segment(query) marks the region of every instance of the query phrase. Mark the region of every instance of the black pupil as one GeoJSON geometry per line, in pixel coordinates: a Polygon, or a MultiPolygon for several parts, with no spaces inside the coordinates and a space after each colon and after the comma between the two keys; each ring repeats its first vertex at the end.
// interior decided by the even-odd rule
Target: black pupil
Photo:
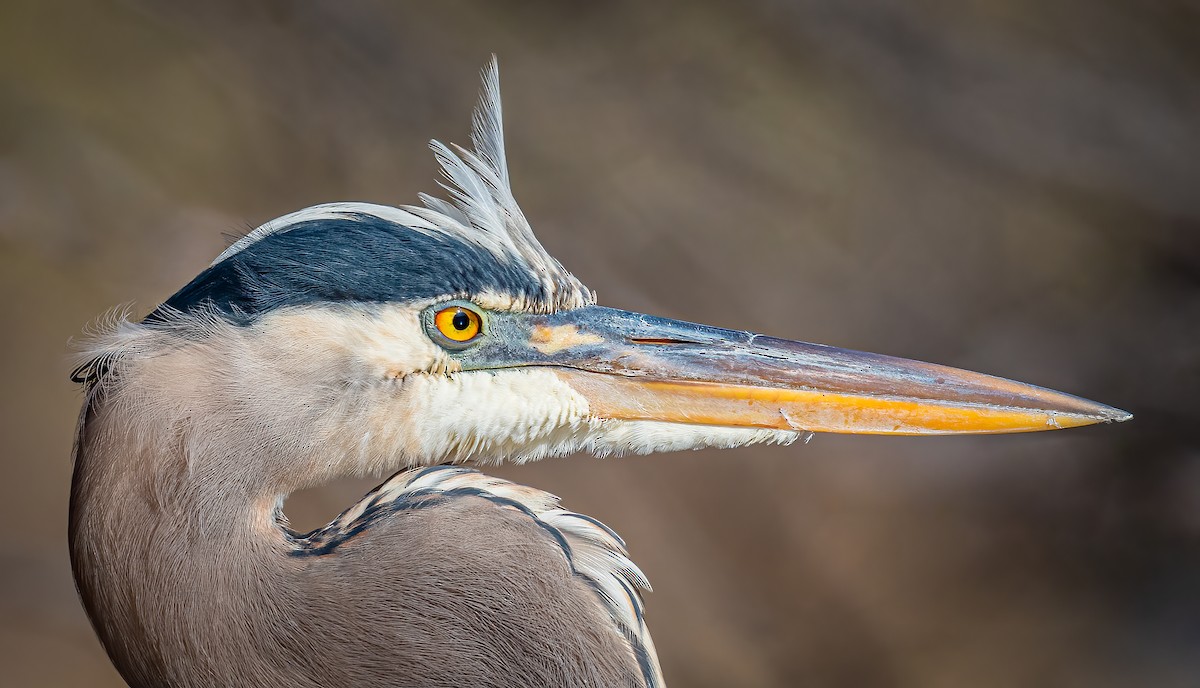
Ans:
{"type": "Polygon", "coordinates": [[[454,315],[452,319],[452,324],[455,329],[461,331],[466,330],[470,325],[470,319],[467,313],[462,310],[458,310],[454,315]]]}

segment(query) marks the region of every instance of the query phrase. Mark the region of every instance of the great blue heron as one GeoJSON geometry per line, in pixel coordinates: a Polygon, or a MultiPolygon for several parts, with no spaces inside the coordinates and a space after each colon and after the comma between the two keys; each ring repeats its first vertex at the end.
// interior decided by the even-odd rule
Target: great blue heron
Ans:
{"type": "Polygon", "coordinates": [[[87,387],[75,452],[70,521],[71,558],[78,589],[99,637],[122,676],[133,686],[659,686],[663,680],[643,616],[641,592],[650,586],[615,533],[592,518],[563,510],[552,495],[481,474],[458,464],[518,463],[580,451],[602,455],[791,442],[811,431],[911,434],[1020,432],[1125,420],[1123,411],[1051,390],[941,366],[703,326],[605,308],[537,242],[510,190],[503,141],[497,70],[492,61],[474,119],[472,151],[431,144],[449,182],[450,202],[422,195],[423,208],[340,203],[311,207],[267,223],[231,245],[203,272],[140,322],[119,321],[91,341],[75,377],[87,387]],[[345,476],[376,475],[399,471],[324,528],[304,535],[290,530],[280,508],[289,493],[345,476]]]}

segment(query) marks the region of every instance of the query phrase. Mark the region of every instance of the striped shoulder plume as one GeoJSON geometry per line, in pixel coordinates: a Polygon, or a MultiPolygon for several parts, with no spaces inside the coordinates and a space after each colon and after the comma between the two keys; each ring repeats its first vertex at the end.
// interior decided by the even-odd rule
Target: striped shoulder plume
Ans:
{"type": "Polygon", "coordinates": [[[624,541],[611,529],[591,517],[561,509],[557,497],[546,492],[486,475],[470,468],[444,465],[411,469],[400,472],[378,487],[324,528],[295,541],[297,556],[327,554],[380,519],[400,511],[432,507],[445,499],[463,496],[478,496],[524,513],[545,529],[562,550],[576,576],[587,582],[626,639],[649,687],[661,687],[663,682],[655,649],[644,620],[641,592],[651,590],[648,580],[628,555],[624,541]]]}
{"type": "Polygon", "coordinates": [[[236,241],[215,259],[212,268],[267,238],[320,222],[390,223],[411,229],[423,235],[469,244],[485,250],[502,263],[522,270],[530,281],[537,285],[538,302],[530,305],[547,309],[575,308],[596,302],[593,294],[541,246],[512,193],[506,159],[497,61],[495,55],[484,70],[480,101],[473,115],[472,150],[435,140],[430,143],[446,180],[438,183],[451,195],[448,201],[423,193],[418,195],[424,206],[402,206],[397,208],[367,203],[332,203],[313,206],[267,222],[236,241]]]}

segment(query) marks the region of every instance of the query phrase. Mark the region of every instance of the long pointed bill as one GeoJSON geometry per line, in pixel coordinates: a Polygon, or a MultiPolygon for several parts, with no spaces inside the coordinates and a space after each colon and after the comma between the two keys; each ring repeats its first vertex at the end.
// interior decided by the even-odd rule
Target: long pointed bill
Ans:
{"type": "Polygon", "coordinates": [[[662,421],[710,425],[821,432],[887,434],[948,434],[1030,432],[1126,420],[1132,415],[1118,409],[1048,389],[945,366],[698,325],[596,306],[546,315],[490,313],[491,342],[461,354],[464,369],[546,365],[588,400],[592,414],[601,418],[662,421]]]}

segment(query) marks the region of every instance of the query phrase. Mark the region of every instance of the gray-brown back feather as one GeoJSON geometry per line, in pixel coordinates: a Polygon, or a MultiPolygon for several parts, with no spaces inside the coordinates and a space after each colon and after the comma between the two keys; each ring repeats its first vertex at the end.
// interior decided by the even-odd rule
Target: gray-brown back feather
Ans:
{"type": "Polygon", "coordinates": [[[330,682],[342,681],[341,685],[504,686],[644,686],[658,674],[646,676],[627,637],[616,626],[588,580],[575,571],[559,536],[519,503],[483,490],[457,489],[445,492],[423,491],[378,504],[380,510],[350,522],[347,529],[335,534],[327,531],[297,542],[293,557],[303,562],[299,580],[305,603],[297,610],[299,627],[325,635],[336,648],[319,649],[339,658],[321,667],[330,682]]]}
{"type": "MultiPolygon", "coordinates": [[[[562,685],[662,685],[653,643],[643,621],[640,591],[650,586],[643,575],[628,557],[622,539],[597,520],[561,509],[554,495],[485,475],[466,467],[438,466],[403,471],[381,485],[325,528],[295,539],[291,556],[312,562],[318,587],[328,580],[340,581],[363,571],[354,564],[375,561],[365,579],[343,592],[354,597],[379,586],[372,570],[377,565],[405,572],[403,579],[390,582],[398,589],[379,589],[380,600],[403,599],[412,617],[407,621],[385,620],[384,626],[423,625],[430,609],[444,615],[435,628],[405,637],[428,639],[415,658],[441,658],[446,648],[488,642],[507,667],[525,666],[523,672],[533,684],[562,685]]],[[[488,656],[459,658],[466,665],[488,660],[488,656]]]]}

